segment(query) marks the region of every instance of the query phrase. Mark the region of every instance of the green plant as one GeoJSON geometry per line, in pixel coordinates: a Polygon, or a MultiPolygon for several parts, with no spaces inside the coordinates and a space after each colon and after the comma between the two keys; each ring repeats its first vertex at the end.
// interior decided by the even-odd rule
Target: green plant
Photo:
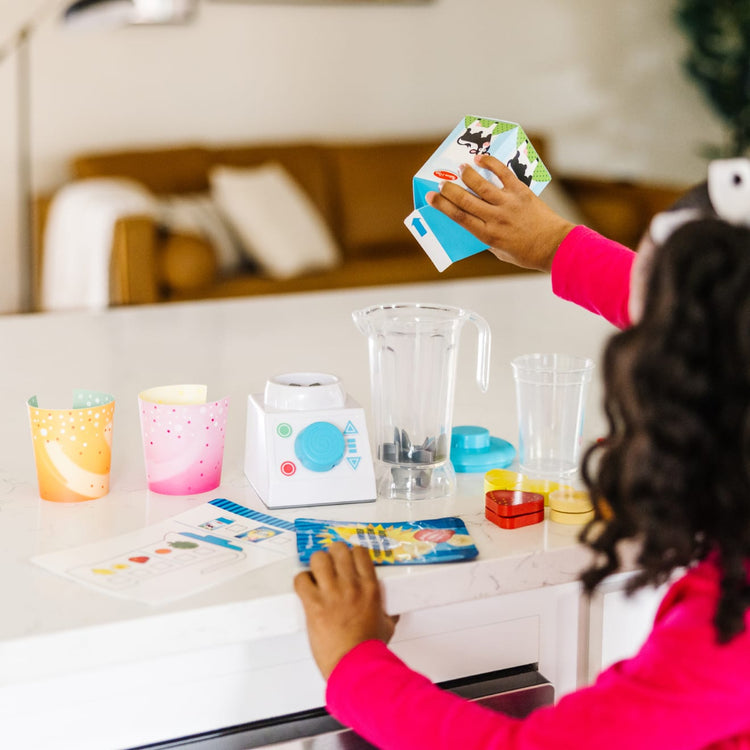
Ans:
{"type": "Polygon", "coordinates": [[[685,69],[701,89],[716,112],[729,128],[730,142],[711,156],[735,156],[744,154],[750,146],[750,0],[680,0],[676,12],[676,18],[691,44],[685,63],[685,69]]]}

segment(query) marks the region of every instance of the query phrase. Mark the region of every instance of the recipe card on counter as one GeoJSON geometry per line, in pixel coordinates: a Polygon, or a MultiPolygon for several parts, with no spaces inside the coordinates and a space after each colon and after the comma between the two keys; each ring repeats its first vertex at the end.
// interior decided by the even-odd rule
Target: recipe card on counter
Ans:
{"type": "Polygon", "coordinates": [[[139,530],[75,548],[42,555],[32,558],[33,562],[48,570],[108,594],[153,605],[161,604],[191,595],[257,568],[297,554],[295,529],[292,523],[250,509],[225,499],[215,499],[171,518],[139,530]]]}

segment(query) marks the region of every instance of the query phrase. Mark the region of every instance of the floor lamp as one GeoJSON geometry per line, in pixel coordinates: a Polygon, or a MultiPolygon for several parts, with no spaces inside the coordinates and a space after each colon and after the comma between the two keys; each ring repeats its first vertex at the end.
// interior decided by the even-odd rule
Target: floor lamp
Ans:
{"type": "Polygon", "coordinates": [[[15,87],[16,162],[15,166],[18,213],[17,220],[17,228],[18,236],[17,249],[20,261],[20,303],[22,311],[30,310],[32,301],[32,275],[34,271],[31,249],[32,227],[31,205],[30,98],[29,84],[30,76],[30,58],[29,41],[35,30],[60,3],[56,1],[36,5],[33,12],[5,42],[0,49],[0,63],[14,55],[16,64],[15,87]]]}
{"type": "Polygon", "coordinates": [[[31,105],[31,78],[30,42],[37,28],[50,17],[58,13],[67,28],[106,29],[133,25],[185,23],[193,18],[198,0],[75,0],[51,0],[36,5],[14,34],[8,37],[0,48],[0,65],[8,58],[15,57],[16,65],[15,93],[16,97],[16,184],[18,208],[18,237],[17,250],[20,260],[20,303],[22,312],[32,310],[35,302],[33,282],[38,270],[32,249],[33,226],[32,200],[31,105]]]}

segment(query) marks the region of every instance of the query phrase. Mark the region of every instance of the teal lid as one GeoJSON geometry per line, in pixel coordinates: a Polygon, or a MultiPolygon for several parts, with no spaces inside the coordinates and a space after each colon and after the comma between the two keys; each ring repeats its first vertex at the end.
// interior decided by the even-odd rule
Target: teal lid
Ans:
{"type": "Polygon", "coordinates": [[[512,464],[516,456],[516,451],[513,445],[502,439],[490,436],[489,430],[483,427],[466,425],[453,428],[452,433],[450,458],[456,472],[465,473],[485,472],[494,468],[506,468],[512,464]]]}

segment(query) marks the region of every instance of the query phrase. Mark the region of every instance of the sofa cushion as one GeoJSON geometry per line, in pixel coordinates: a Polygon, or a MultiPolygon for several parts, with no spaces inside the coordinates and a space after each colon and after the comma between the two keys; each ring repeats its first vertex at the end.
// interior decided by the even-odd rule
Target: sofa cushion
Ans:
{"type": "MultiPolygon", "coordinates": [[[[454,265],[441,274],[417,244],[412,242],[407,245],[386,249],[369,257],[355,257],[328,271],[304,274],[280,283],[273,279],[256,275],[235,276],[220,279],[216,284],[198,293],[187,291],[174,291],[169,298],[174,301],[209,297],[214,298],[235,297],[251,295],[302,292],[370,286],[376,287],[402,283],[429,282],[452,278],[483,277],[516,273],[535,273],[501,261],[488,252],[483,252],[454,265]]],[[[377,297],[378,293],[375,289],[372,296],[377,297]]]]}
{"type": "Polygon", "coordinates": [[[234,228],[249,258],[258,263],[268,276],[278,279],[287,279],[312,270],[330,269],[340,262],[340,254],[333,235],[309,197],[280,164],[271,162],[258,167],[248,168],[218,166],[211,169],[210,178],[212,195],[217,205],[234,228]]]}
{"type": "Polygon", "coordinates": [[[158,194],[188,193],[206,191],[208,184],[209,151],[202,147],[185,146],[169,149],[134,150],[108,153],[94,153],[79,156],[72,161],[72,169],[74,176],[80,179],[95,177],[117,176],[130,178],[140,182],[152,192],[158,194]]]}
{"type": "Polygon", "coordinates": [[[339,232],[344,254],[348,257],[370,255],[374,248],[403,241],[410,236],[403,222],[413,208],[412,180],[414,175],[439,144],[439,139],[427,139],[411,142],[382,143],[373,145],[348,145],[344,148],[332,148],[332,161],[339,193],[340,219],[339,232]]]}

